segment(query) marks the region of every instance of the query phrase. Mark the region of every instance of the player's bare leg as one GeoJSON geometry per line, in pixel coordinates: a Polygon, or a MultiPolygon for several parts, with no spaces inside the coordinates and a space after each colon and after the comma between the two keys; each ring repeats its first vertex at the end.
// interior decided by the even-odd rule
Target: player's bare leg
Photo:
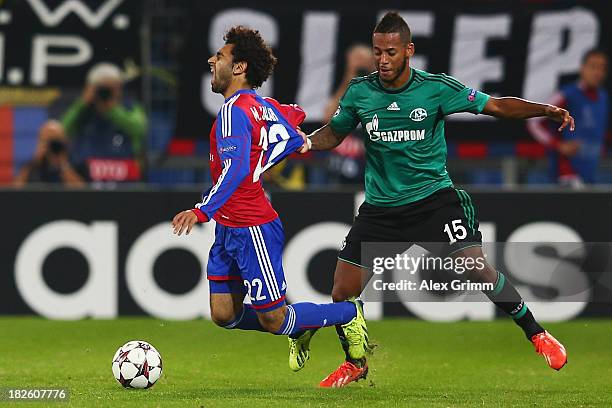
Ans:
{"type": "Polygon", "coordinates": [[[209,280],[209,285],[211,289],[210,297],[211,317],[214,322],[221,327],[228,329],[251,330],[264,332],[268,331],[261,325],[258,315],[253,305],[243,303],[245,295],[241,281],[219,281],[209,280]]]}
{"type": "Polygon", "coordinates": [[[338,259],[334,275],[334,283],[332,291],[332,298],[334,302],[344,301],[352,297],[357,297],[361,294],[363,287],[363,283],[369,274],[368,270],[357,265],[338,259]]]}
{"type": "MultiPolygon", "coordinates": [[[[367,376],[368,368],[365,353],[352,351],[342,326],[337,325],[336,330],[338,334],[340,342],[345,353],[345,361],[333,372],[320,382],[320,386],[325,387],[342,387],[353,381],[357,381],[367,376]]],[[[368,270],[357,265],[338,259],[334,275],[334,285],[332,291],[332,298],[334,302],[339,302],[359,296],[362,291],[363,285],[369,274],[368,270]]]]}
{"type": "Polygon", "coordinates": [[[225,327],[235,321],[240,315],[243,309],[244,293],[210,293],[210,302],[211,318],[218,326],[225,327]]]}
{"type": "MultiPolygon", "coordinates": [[[[494,304],[513,318],[515,322],[524,332],[527,338],[534,344],[536,352],[544,357],[549,366],[556,370],[560,370],[567,362],[567,354],[563,345],[539,325],[515,288],[502,274],[485,261],[483,269],[475,268],[467,271],[467,278],[475,282],[490,283],[494,284],[494,291],[484,292],[494,304]]],[[[485,260],[481,247],[477,246],[463,249],[452,254],[453,257],[471,258],[485,260]]]]}
{"type": "Polygon", "coordinates": [[[281,331],[282,326],[287,314],[287,307],[288,306],[284,305],[277,309],[267,312],[262,313],[258,313],[258,317],[260,322],[262,326],[267,331],[271,333],[277,333],[281,331]]]}
{"type": "MultiPolygon", "coordinates": [[[[363,282],[366,282],[369,272],[366,268],[338,259],[334,275],[334,283],[332,291],[332,301],[339,302],[358,297],[361,293],[363,289],[363,282]]],[[[338,325],[336,329],[345,354],[346,361],[349,361],[358,367],[366,366],[366,361],[365,356],[358,355],[354,356],[350,355],[348,345],[342,327],[338,325]]]]}

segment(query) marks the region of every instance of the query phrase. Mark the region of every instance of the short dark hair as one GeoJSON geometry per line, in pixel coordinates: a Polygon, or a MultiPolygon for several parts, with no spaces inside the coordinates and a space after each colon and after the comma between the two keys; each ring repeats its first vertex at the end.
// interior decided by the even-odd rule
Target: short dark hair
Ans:
{"type": "Polygon", "coordinates": [[[270,47],[266,44],[258,31],[240,25],[230,28],[227,32],[224,37],[225,44],[230,44],[234,45],[232,52],[234,62],[247,62],[246,78],[249,84],[254,88],[258,88],[271,74],[277,61],[270,47]]]}
{"type": "Polygon", "coordinates": [[[373,33],[399,33],[402,40],[405,44],[411,43],[412,39],[411,32],[409,26],[399,13],[395,11],[390,11],[392,12],[387,12],[376,26],[373,33]]]}
{"type": "Polygon", "coordinates": [[[589,58],[595,55],[599,55],[603,56],[606,60],[608,60],[608,56],[606,52],[602,49],[598,48],[594,48],[589,50],[583,55],[581,62],[583,66],[586,63],[589,58]]]}

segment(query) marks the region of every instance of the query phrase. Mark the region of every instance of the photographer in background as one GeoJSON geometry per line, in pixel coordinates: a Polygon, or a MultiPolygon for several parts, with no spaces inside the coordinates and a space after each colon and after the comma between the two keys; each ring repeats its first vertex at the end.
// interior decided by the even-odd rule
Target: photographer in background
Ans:
{"type": "Polygon", "coordinates": [[[86,84],[82,96],[71,105],[63,116],[62,123],[72,146],[72,160],[80,171],[88,180],[117,182],[128,181],[139,181],[141,177],[141,165],[142,151],[147,124],[147,119],[143,108],[138,104],[123,97],[123,82],[121,72],[117,66],[107,63],[98,63],[88,72],[86,84]]]}
{"type": "Polygon", "coordinates": [[[21,187],[28,183],[61,183],[65,186],[70,187],[81,187],[85,185],[83,178],[76,172],[70,163],[68,157],[68,148],[62,125],[57,121],[48,121],[40,128],[38,142],[33,159],[23,167],[16,178],[14,183],[16,187],[21,187]]]}
{"type": "MultiPolygon", "coordinates": [[[[360,128],[349,134],[339,146],[332,151],[329,157],[329,169],[332,180],[329,181],[345,184],[359,184],[363,183],[365,161],[364,163],[365,151],[361,133],[363,131],[360,128]]],[[[346,66],[342,81],[328,102],[325,110],[323,123],[328,123],[338,107],[339,101],[344,94],[351,80],[355,77],[364,76],[369,74],[375,70],[374,57],[370,46],[362,44],[355,44],[348,49],[346,53],[346,66]]]]}

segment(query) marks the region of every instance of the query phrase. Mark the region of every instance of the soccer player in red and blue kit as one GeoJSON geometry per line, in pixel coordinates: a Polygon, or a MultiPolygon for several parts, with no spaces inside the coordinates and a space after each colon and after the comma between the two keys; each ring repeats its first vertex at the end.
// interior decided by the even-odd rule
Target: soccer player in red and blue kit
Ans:
{"type": "Polygon", "coordinates": [[[203,194],[203,200],[192,209],[180,212],[172,221],[174,234],[189,233],[195,224],[207,222],[212,219],[216,220],[215,240],[211,249],[207,268],[212,319],[218,325],[228,329],[256,330],[289,336],[290,350],[289,366],[297,372],[309,357],[303,336],[310,336],[309,329],[342,324],[353,355],[363,355],[367,348],[367,334],[361,303],[356,300],[328,304],[298,303],[287,305],[285,300],[286,284],[282,264],[284,233],[278,215],[265,196],[260,177],[262,173],[301,147],[305,141],[296,130],[306,116],[297,105],[282,105],[270,98],[262,98],[253,90],[262,84],[272,72],[276,59],[257,31],[240,26],[229,29],[224,38],[226,44],[208,60],[212,74],[212,91],[223,95],[225,99],[210,133],[210,164],[214,185],[203,194]],[[242,303],[248,294],[251,304],[242,303]]]}
{"type": "Polygon", "coordinates": [[[528,123],[528,128],[534,137],[547,148],[549,161],[550,171],[553,181],[565,186],[576,188],[580,188],[587,184],[593,184],[597,182],[597,173],[608,126],[609,106],[609,97],[604,85],[608,69],[608,57],[602,50],[594,49],[587,52],[583,57],[578,81],[564,86],[552,98],[550,104],[569,109],[574,113],[577,125],[574,132],[565,129],[560,133],[556,133],[546,118],[533,118],[528,123]]]}

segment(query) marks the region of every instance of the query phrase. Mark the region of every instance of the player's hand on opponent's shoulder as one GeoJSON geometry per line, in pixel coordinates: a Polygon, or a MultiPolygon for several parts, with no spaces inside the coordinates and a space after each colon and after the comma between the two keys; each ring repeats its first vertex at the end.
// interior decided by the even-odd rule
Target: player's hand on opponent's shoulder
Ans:
{"type": "Polygon", "coordinates": [[[297,132],[301,136],[304,142],[302,146],[297,150],[298,153],[303,154],[307,153],[310,149],[312,145],[311,141],[306,134],[302,131],[300,127],[299,126],[295,128],[297,132]]]}
{"type": "Polygon", "coordinates": [[[553,105],[548,105],[546,108],[546,117],[554,121],[562,123],[561,124],[557,131],[562,131],[565,127],[569,126],[570,131],[574,131],[575,128],[574,119],[567,110],[553,105]]]}
{"type": "Polygon", "coordinates": [[[185,231],[188,236],[192,229],[194,224],[198,223],[198,218],[196,214],[191,210],[186,210],[179,213],[174,217],[172,221],[173,233],[179,236],[185,231]]]}

